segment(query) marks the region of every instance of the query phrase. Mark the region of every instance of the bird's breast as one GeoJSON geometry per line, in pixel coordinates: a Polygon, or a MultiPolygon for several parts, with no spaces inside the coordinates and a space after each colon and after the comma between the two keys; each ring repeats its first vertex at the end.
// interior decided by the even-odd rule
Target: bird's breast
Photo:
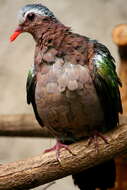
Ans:
{"type": "Polygon", "coordinates": [[[37,80],[35,96],[37,108],[39,115],[42,119],[45,125],[53,130],[56,134],[56,136],[63,136],[65,137],[72,136],[76,137],[87,136],[93,127],[97,127],[101,125],[103,121],[103,114],[101,106],[92,80],[87,66],[76,65],[69,63],[64,63],[62,59],[57,59],[53,65],[42,64],[41,71],[37,73],[37,80]]]}

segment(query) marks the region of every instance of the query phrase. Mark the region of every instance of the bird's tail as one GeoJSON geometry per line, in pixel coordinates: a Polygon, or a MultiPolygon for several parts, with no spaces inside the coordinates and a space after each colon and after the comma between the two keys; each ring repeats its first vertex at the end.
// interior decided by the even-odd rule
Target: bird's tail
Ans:
{"type": "Polygon", "coordinates": [[[78,186],[80,190],[96,190],[96,188],[99,188],[101,190],[108,190],[106,189],[114,187],[115,183],[116,173],[115,164],[114,160],[110,160],[94,167],[88,169],[79,173],[72,175],[74,182],[74,184],[78,186]]]}

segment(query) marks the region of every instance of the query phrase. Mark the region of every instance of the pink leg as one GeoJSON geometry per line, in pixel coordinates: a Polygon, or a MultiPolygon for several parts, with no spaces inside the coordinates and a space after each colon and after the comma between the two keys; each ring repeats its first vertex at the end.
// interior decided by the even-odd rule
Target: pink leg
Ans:
{"type": "Polygon", "coordinates": [[[61,148],[65,148],[67,151],[73,155],[74,155],[69,148],[68,145],[63,144],[58,140],[57,139],[56,145],[49,149],[46,149],[44,152],[46,153],[52,151],[56,151],[56,157],[59,162],[60,162],[60,150],[61,148]]]}
{"type": "Polygon", "coordinates": [[[98,152],[99,151],[98,138],[99,137],[107,144],[109,144],[107,139],[108,138],[102,135],[102,134],[97,131],[94,131],[92,136],[89,138],[88,145],[89,145],[93,142],[94,142],[96,151],[98,152]]]}

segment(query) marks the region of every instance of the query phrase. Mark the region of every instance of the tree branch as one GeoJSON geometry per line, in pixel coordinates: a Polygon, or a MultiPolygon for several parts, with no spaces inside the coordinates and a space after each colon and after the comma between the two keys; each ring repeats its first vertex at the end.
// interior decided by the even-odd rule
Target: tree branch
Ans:
{"type": "MultiPolygon", "coordinates": [[[[46,127],[40,127],[38,123],[36,121],[34,115],[30,114],[15,114],[13,115],[9,114],[7,115],[0,115],[0,136],[20,137],[52,137],[52,135],[51,135],[46,127]]],[[[126,116],[122,116],[121,118],[120,116],[120,125],[124,123],[127,123],[127,118],[126,116]]]]}
{"type": "Polygon", "coordinates": [[[23,137],[52,137],[51,135],[45,127],[40,127],[36,121],[34,116],[31,114],[17,114],[13,115],[0,115],[0,136],[6,136],[23,137]]]}
{"type": "MultiPolygon", "coordinates": [[[[7,190],[11,189],[13,190],[28,189],[36,187],[52,181],[80,171],[86,169],[102,162],[106,160],[114,157],[127,151],[127,123],[119,127],[113,131],[105,134],[108,138],[109,144],[105,144],[102,140],[99,140],[99,151],[97,154],[93,144],[88,147],[88,140],[76,143],[69,146],[70,150],[76,155],[72,155],[65,150],[61,150],[60,159],[61,157],[61,164],[58,163],[55,152],[52,152],[43,154],[43,153],[38,156],[24,160],[6,164],[0,165],[0,190],[7,190]]],[[[126,118],[123,123],[127,121],[126,118]]]]}

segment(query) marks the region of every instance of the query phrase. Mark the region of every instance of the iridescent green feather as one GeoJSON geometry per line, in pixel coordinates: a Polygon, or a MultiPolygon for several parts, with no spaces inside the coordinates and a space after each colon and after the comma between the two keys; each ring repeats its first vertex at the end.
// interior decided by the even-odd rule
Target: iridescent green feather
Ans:
{"type": "Polygon", "coordinates": [[[36,77],[34,72],[34,68],[32,66],[28,72],[27,82],[26,85],[27,99],[27,103],[30,104],[30,103],[32,104],[35,115],[36,118],[40,125],[43,126],[43,123],[38,113],[35,100],[35,95],[36,81],[36,77]]]}
{"type": "Polygon", "coordinates": [[[119,86],[121,86],[121,83],[117,75],[115,66],[114,61],[114,60],[108,50],[106,52],[107,48],[103,46],[103,50],[101,49],[99,53],[100,54],[96,54],[93,62],[94,62],[94,81],[96,89],[97,92],[100,99],[101,104],[104,111],[105,121],[105,126],[103,129],[103,131],[113,128],[119,123],[119,115],[118,117],[119,112],[122,113],[122,107],[119,89],[119,86]]]}
{"type": "Polygon", "coordinates": [[[27,103],[30,104],[32,99],[33,95],[31,96],[31,92],[33,94],[33,89],[32,91],[35,82],[35,78],[34,71],[33,67],[31,67],[28,72],[27,81],[26,85],[27,97],[27,103]]]}

